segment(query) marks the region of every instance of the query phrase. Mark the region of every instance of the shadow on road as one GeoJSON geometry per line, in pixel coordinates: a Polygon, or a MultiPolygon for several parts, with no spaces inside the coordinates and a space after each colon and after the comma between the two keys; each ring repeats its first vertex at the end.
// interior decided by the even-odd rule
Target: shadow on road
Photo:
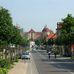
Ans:
{"type": "Polygon", "coordinates": [[[69,72],[67,71],[72,72],[74,72],[74,60],[68,59],[42,59],[40,60],[44,63],[48,63],[48,65],[51,65],[56,68],[60,70],[55,70],[59,72],[63,69],[62,73],[63,72],[69,72]]]}
{"type": "Polygon", "coordinates": [[[50,60],[48,57],[47,53],[44,51],[40,51],[36,52],[34,51],[32,52],[34,56],[33,56],[35,60],[36,64],[37,67],[40,73],[41,73],[41,69],[43,72],[47,72],[47,74],[50,72],[54,72],[52,73],[59,72],[60,73],[61,72],[61,74],[62,74],[62,72],[67,72],[65,73],[70,72],[74,72],[74,60],[68,58],[60,57],[58,56],[55,60],[54,56],[51,55],[50,60]]]}

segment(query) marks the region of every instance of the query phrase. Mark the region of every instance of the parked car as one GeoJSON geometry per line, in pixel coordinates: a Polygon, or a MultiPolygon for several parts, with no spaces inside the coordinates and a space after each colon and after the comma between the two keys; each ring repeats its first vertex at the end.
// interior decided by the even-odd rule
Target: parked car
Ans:
{"type": "Polygon", "coordinates": [[[21,59],[30,59],[30,52],[23,52],[21,56],[21,59]]]}

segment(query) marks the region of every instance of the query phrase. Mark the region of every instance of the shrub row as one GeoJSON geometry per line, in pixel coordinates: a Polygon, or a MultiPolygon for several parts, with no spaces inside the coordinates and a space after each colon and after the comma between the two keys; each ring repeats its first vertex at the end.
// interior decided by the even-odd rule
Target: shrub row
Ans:
{"type": "Polygon", "coordinates": [[[11,64],[9,59],[0,59],[0,67],[2,68],[6,68],[6,69],[10,68],[10,64],[11,64]]]}
{"type": "Polygon", "coordinates": [[[7,74],[8,73],[8,69],[10,69],[11,65],[12,64],[14,64],[12,62],[18,62],[18,60],[19,56],[17,54],[12,61],[11,63],[11,60],[9,59],[0,59],[0,74],[7,74]]]}

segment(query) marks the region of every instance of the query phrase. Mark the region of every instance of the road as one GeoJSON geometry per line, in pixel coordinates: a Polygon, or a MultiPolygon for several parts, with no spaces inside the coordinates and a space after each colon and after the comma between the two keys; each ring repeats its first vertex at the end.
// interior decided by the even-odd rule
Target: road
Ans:
{"type": "Polygon", "coordinates": [[[27,74],[39,74],[36,67],[35,62],[33,58],[32,54],[31,52],[31,56],[30,60],[26,60],[26,61],[28,64],[27,70],[27,74]]]}
{"type": "Polygon", "coordinates": [[[54,58],[54,56],[50,56],[52,57],[49,59],[47,54],[46,51],[38,50],[40,51],[32,51],[31,58],[28,62],[29,62],[28,69],[28,73],[26,74],[74,74],[74,61],[69,59],[60,58],[59,55],[57,59],[54,58]]]}

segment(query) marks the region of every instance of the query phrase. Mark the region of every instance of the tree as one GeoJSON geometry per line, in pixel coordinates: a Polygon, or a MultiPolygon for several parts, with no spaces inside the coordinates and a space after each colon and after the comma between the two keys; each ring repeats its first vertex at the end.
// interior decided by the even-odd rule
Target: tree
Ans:
{"type": "Polygon", "coordinates": [[[11,42],[12,35],[13,29],[12,19],[8,10],[2,7],[0,7],[0,42],[1,50],[5,49],[5,59],[7,55],[8,46],[11,42]]]}
{"type": "Polygon", "coordinates": [[[36,40],[35,41],[36,46],[37,45],[41,45],[42,44],[42,40],[40,38],[36,40]]]}
{"type": "MultiPolygon", "coordinates": [[[[68,45],[72,43],[74,43],[74,37],[73,39],[74,35],[72,33],[74,26],[74,17],[70,14],[68,14],[66,18],[62,19],[62,26],[60,35],[57,40],[60,40],[55,42],[59,42],[63,45],[68,45]]],[[[74,32],[73,31],[73,33],[74,33],[74,32]]]]}
{"type": "Polygon", "coordinates": [[[12,17],[11,19],[10,14],[8,10],[4,8],[1,7],[0,10],[0,39],[1,43],[2,41],[7,43],[8,45],[9,42],[9,38],[10,40],[12,33],[11,35],[13,25],[12,24],[12,17]]]}
{"type": "MultiPolygon", "coordinates": [[[[1,50],[4,49],[6,49],[5,53],[7,50],[9,50],[11,55],[12,52],[10,51],[13,49],[9,48],[10,46],[10,44],[15,44],[16,46],[21,44],[22,42],[22,36],[20,34],[20,30],[14,26],[13,25],[12,18],[8,10],[2,7],[0,7],[0,44],[1,50]]],[[[5,54],[5,55],[6,55],[7,54],[5,54]]]]}
{"type": "Polygon", "coordinates": [[[72,31],[72,29],[74,26],[74,17],[70,14],[69,13],[65,19],[63,19],[63,25],[62,32],[65,31],[65,35],[63,35],[67,38],[65,38],[66,40],[64,41],[68,43],[66,44],[71,44],[73,42],[74,44],[74,39],[71,37],[74,37],[74,36],[71,31],[72,31]]]}
{"type": "Polygon", "coordinates": [[[21,42],[21,46],[23,46],[24,47],[29,45],[29,41],[27,37],[24,35],[22,38],[21,42]]]}
{"type": "Polygon", "coordinates": [[[60,45],[64,45],[65,49],[65,51],[68,55],[71,51],[71,49],[70,48],[73,43],[74,43],[74,17],[70,14],[68,14],[67,17],[66,17],[63,19],[62,20],[61,24],[62,22],[62,28],[60,29],[61,31],[60,32],[60,36],[57,37],[56,41],[57,45],[59,42],[60,45]]]}
{"type": "Polygon", "coordinates": [[[54,40],[53,39],[49,39],[47,43],[49,45],[53,45],[54,44],[54,40]]]}

